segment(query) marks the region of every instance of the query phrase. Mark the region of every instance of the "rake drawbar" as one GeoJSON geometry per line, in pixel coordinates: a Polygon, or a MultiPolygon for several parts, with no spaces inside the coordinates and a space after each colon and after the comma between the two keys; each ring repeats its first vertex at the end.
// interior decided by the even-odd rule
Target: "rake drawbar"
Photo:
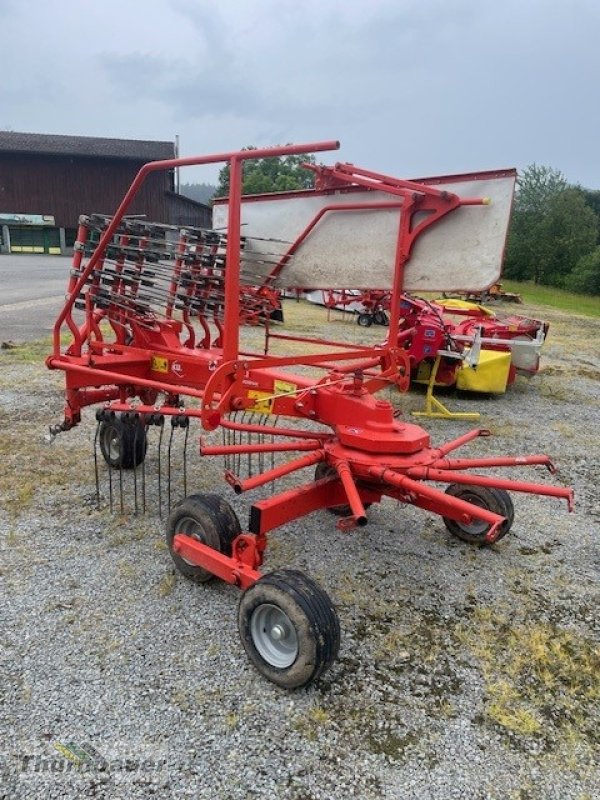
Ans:
{"type": "Polygon", "coordinates": [[[338,527],[344,531],[368,524],[368,507],[386,497],[439,514],[451,533],[474,544],[489,545],[508,534],[515,515],[509,490],[573,501],[572,489],[471,473],[467,470],[499,467],[554,466],[547,455],[458,459],[449,454],[489,431],[476,429],[438,448],[432,447],[427,431],[400,418],[390,402],[376,398],[376,391],[391,386],[407,391],[411,366],[399,332],[404,270],[416,241],[440,220],[467,204],[485,214],[486,198],[468,198],[428,185],[394,179],[347,165],[336,165],[333,175],[388,193],[385,211],[399,215],[389,312],[390,336],[383,346],[348,345],[306,337],[302,355],[275,356],[240,350],[240,321],[262,318],[268,331],[273,275],[279,276],[328,217],[345,213],[340,203],[329,203],[279,256],[262,239],[259,259],[252,235],[241,235],[241,173],[244,160],[336,149],[335,141],[150,163],[141,169],[112,219],[95,215],[81,218],[66,302],[55,324],[53,353],[47,360],[47,367],[65,372],[65,417],[54,433],[78,424],[83,407],[101,404],[95,438],[95,472],[99,483],[98,447],[108,467],[110,505],[123,510],[124,473],[133,473],[134,511],[145,511],[147,434],[153,427],[159,430],[159,453],[165,435],[166,466],[159,461],[159,504],[162,511],[162,480],[167,481],[167,543],[174,563],[183,576],[201,584],[216,576],[243,589],[237,621],[245,651],[262,676],[288,689],[314,682],[336,659],[340,641],[339,621],[330,598],[311,578],[294,569],[261,573],[270,531],[321,508],[338,515],[338,527]],[[168,226],[125,217],[128,206],[147,174],[155,170],[224,161],[230,165],[230,192],[226,232],[168,226]],[[216,493],[187,494],[187,448],[190,422],[196,419],[205,431],[222,430],[223,444],[200,440],[200,456],[225,458],[225,478],[238,495],[313,468],[313,479],[252,503],[248,527],[243,530],[231,506],[216,493]],[[173,436],[183,430],[183,502],[171,504],[173,436]],[[293,373],[295,366],[325,372],[321,379],[293,373]],[[244,477],[240,466],[258,460],[258,473],[244,477]],[[63,353],[60,337],[66,327],[70,341],[63,353]],[[298,422],[279,426],[281,416],[298,422]],[[121,503],[113,500],[118,485],[121,503]]]}

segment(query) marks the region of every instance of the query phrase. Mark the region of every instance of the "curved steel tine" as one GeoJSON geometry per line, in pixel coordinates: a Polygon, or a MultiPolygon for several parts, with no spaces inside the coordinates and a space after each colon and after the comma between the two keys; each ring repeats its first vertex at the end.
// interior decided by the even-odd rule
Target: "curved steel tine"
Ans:
{"type": "Polygon", "coordinates": [[[170,514],[171,508],[171,456],[174,433],[176,425],[175,422],[175,417],[171,417],[171,428],[167,451],[167,514],[170,514]]]}
{"type": "Polygon", "coordinates": [[[184,492],[183,494],[184,498],[187,497],[187,451],[189,432],[189,418],[186,418],[185,431],[184,439],[183,456],[183,482],[184,492]]]}
{"type": "Polygon", "coordinates": [[[134,496],[134,514],[138,515],[138,495],[137,472],[137,457],[139,433],[138,419],[134,416],[133,423],[135,427],[133,445],[133,474],[134,496]]]}
{"type": "Polygon", "coordinates": [[[95,433],[94,440],[94,466],[96,489],[96,504],[98,511],[100,508],[100,486],[99,479],[98,458],[97,454],[98,442],[101,424],[100,420],[98,420],[95,433]]]}
{"type": "Polygon", "coordinates": [[[158,446],[158,494],[159,516],[162,520],[162,468],[161,457],[162,445],[164,426],[164,417],[160,423],[159,421],[160,430],[158,446]]]}

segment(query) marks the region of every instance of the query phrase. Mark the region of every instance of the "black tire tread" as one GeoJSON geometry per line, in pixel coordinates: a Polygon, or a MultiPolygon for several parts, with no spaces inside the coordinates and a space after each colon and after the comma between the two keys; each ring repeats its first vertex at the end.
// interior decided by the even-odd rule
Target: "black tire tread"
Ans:
{"type": "Polygon", "coordinates": [[[146,426],[140,420],[124,422],[120,415],[111,420],[101,422],[99,433],[100,449],[106,463],[113,469],[132,469],[140,465],[145,459],[147,448],[146,426]],[[109,430],[115,428],[120,439],[121,454],[119,463],[112,463],[109,453],[105,447],[104,442],[105,431],[109,430]]]}
{"type": "Polygon", "coordinates": [[[490,490],[497,498],[504,510],[503,514],[506,518],[506,522],[502,525],[500,534],[497,540],[503,538],[511,529],[514,522],[515,515],[515,511],[512,499],[510,495],[506,490],[495,488],[491,488],[490,490]]]}
{"type": "Polygon", "coordinates": [[[337,656],[341,640],[341,633],[339,623],[335,609],[327,593],[314,581],[301,571],[290,569],[281,569],[268,574],[264,577],[271,577],[271,583],[283,589],[290,587],[301,597],[305,610],[309,610],[310,604],[314,601],[315,605],[314,609],[319,618],[318,623],[321,630],[331,628],[332,637],[329,642],[325,641],[323,655],[324,661],[315,679],[333,663],[337,656]],[[334,625],[330,624],[334,619],[334,625]]]}
{"type": "MultiPolygon", "coordinates": [[[[465,499],[462,495],[470,493],[479,495],[484,501],[486,509],[505,517],[505,521],[502,525],[495,541],[497,542],[508,533],[514,520],[514,508],[509,494],[504,490],[480,486],[461,484],[451,484],[445,490],[446,494],[461,499],[465,499]]],[[[483,546],[488,545],[484,540],[486,531],[480,534],[472,534],[465,531],[457,521],[446,517],[442,517],[446,527],[454,536],[472,544],[483,546]]]]}
{"type": "MultiPolygon", "coordinates": [[[[167,521],[166,532],[166,539],[168,548],[174,563],[179,572],[187,578],[197,583],[207,583],[213,576],[202,568],[187,564],[178,554],[173,551],[172,544],[178,521],[181,517],[192,517],[199,512],[204,513],[213,527],[219,543],[218,551],[230,557],[234,539],[240,534],[241,528],[237,516],[229,504],[218,495],[202,493],[197,493],[188,496],[174,507],[167,521]]],[[[206,524],[199,519],[199,525],[206,524]]]]}
{"type": "Polygon", "coordinates": [[[199,493],[190,496],[201,500],[214,511],[218,519],[218,530],[221,543],[221,552],[229,557],[232,553],[232,544],[236,537],[242,532],[240,523],[237,515],[230,504],[219,495],[206,493],[199,493]]]}
{"type": "Polygon", "coordinates": [[[241,596],[238,614],[238,621],[241,637],[249,657],[261,674],[281,686],[290,689],[306,686],[319,678],[331,665],[336,659],[340,644],[340,629],[338,616],[328,594],[311,579],[300,571],[289,569],[282,569],[266,574],[241,596]],[[294,665],[285,670],[280,670],[265,664],[252,643],[246,625],[252,611],[246,616],[245,603],[252,596],[253,590],[260,590],[266,587],[271,587],[291,598],[308,622],[315,645],[315,659],[311,669],[309,664],[300,679],[286,680],[287,674],[294,665]]]}

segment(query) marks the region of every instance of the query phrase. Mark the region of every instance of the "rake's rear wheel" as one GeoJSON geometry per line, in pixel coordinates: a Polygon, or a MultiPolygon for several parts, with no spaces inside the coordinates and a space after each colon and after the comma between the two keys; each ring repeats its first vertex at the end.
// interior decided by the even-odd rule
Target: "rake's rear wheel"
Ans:
{"type": "Polygon", "coordinates": [[[245,591],[240,600],[238,615],[238,626],[243,645],[251,662],[264,677],[283,688],[292,689],[305,686],[319,678],[336,659],[340,642],[340,629],[337,614],[326,592],[312,580],[299,571],[283,569],[265,575],[245,591]]]}
{"type": "Polygon", "coordinates": [[[118,469],[132,469],[138,466],[144,461],[147,448],[147,438],[145,425],[138,419],[125,422],[119,416],[112,419],[101,422],[98,437],[101,452],[104,459],[111,468],[118,469]]]}
{"type": "Polygon", "coordinates": [[[515,512],[512,499],[509,493],[505,490],[496,488],[489,489],[496,497],[503,509],[502,515],[506,518],[505,523],[501,526],[499,538],[504,537],[511,530],[515,516],[515,512]]]}
{"type": "MultiPolygon", "coordinates": [[[[514,520],[514,509],[511,497],[506,490],[460,484],[450,484],[447,488],[445,493],[504,517],[505,521],[501,526],[496,541],[498,541],[508,533],[514,520]]],[[[454,535],[464,541],[475,544],[486,545],[485,537],[491,526],[490,524],[482,520],[473,519],[469,524],[446,517],[442,517],[447,529],[454,535]]]]}
{"type": "Polygon", "coordinates": [[[227,556],[231,556],[233,540],[242,532],[236,513],[227,502],[217,495],[203,493],[188,496],[172,510],[167,522],[166,537],[167,545],[173,561],[179,572],[187,578],[197,583],[205,583],[213,577],[212,573],[202,567],[192,564],[184,559],[174,550],[173,543],[176,534],[185,534],[227,556]]]}

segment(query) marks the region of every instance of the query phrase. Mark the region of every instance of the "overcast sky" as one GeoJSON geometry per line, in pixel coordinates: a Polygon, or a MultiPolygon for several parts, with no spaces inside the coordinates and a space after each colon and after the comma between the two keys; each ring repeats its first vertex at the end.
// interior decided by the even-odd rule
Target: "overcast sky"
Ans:
{"type": "MultiPolygon", "coordinates": [[[[340,139],[341,152],[318,156],[325,164],[341,160],[403,178],[526,165],[535,162],[561,169],[570,181],[600,189],[600,0],[211,0],[0,0],[0,128],[31,132],[168,140],[180,136],[182,155],[204,154],[255,146],[340,139]]],[[[216,180],[215,171],[182,172],[182,180],[216,180]]]]}

